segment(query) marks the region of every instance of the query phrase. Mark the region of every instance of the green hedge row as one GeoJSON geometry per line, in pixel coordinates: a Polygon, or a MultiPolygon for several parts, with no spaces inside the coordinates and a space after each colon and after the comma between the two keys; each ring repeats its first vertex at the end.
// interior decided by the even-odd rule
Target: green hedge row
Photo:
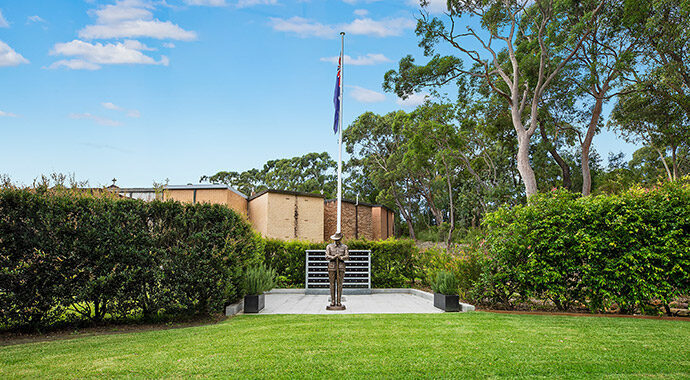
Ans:
{"type": "MultiPolygon", "coordinates": [[[[278,287],[304,287],[305,249],[325,249],[325,244],[261,239],[243,218],[222,205],[191,205],[174,202],[148,202],[117,198],[108,193],[92,195],[81,192],[0,188],[0,328],[39,327],[65,322],[163,315],[172,316],[218,311],[243,295],[242,276],[248,266],[263,262],[278,272],[278,287]]],[[[452,270],[460,279],[460,292],[464,299],[487,305],[514,307],[518,303],[535,299],[549,300],[562,310],[585,306],[596,312],[616,307],[623,312],[648,311],[665,307],[679,295],[690,295],[690,186],[687,181],[665,184],[654,190],[635,189],[620,195],[582,198],[560,190],[532,198],[528,205],[500,210],[485,216],[486,240],[473,246],[457,247],[451,252],[439,249],[419,250],[411,240],[346,241],[350,248],[372,250],[372,285],[377,288],[406,287],[429,287],[438,270],[452,270]]]]}
{"type": "Polygon", "coordinates": [[[485,303],[512,307],[517,302],[533,299],[551,300],[559,309],[566,310],[573,307],[587,307],[593,311],[603,311],[615,308],[624,313],[668,311],[668,304],[678,296],[690,294],[690,187],[687,180],[663,184],[654,190],[634,189],[620,195],[591,197],[583,197],[563,191],[556,191],[531,198],[528,205],[499,210],[486,216],[487,239],[490,255],[485,272],[476,284],[475,297],[485,303]]]}
{"type": "Polygon", "coordinates": [[[106,318],[126,318],[133,315],[152,316],[162,314],[171,316],[221,310],[224,305],[242,297],[241,274],[248,265],[260,262],[262,241],[239,215],[223,206],[202,204],[188,205],[175,202],[147,202],[116,198],[108,194],[93,195],[66,190],[56,192],[0,188],[0,318],[2,327],[40,327],[73,320],[97,321],[106,318]]]}
{"type": "MultiPolygon", "coordinates": [[[[344,242],[350,249],[365,250],[372,250],[372,286],[377,288],[408,287],[412,286],[420,274],[416,260],[419,253],[413,241],[407,240],[392,240],[376,241],[354,240],[344,242]]],[[[264,263],[277,270],[279,286],[294,287],[303,287],[305,278],[305,251],[311,249],[325,249],[326,243],[314,243],[295,241],[284,241],[272,239],[267,239],[264,246],[264,263]]]]}

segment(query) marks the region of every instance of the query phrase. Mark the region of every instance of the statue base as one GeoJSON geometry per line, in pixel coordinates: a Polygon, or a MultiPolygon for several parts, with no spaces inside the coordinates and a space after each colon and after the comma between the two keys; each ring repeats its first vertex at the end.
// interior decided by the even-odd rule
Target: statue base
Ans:
{"type": "Polygon", "coordinates": [[[338,306],[336,305],[328,305],[327,307],[326,305],[326,310],[333,311],[339,311],[346,310],[346,307],[343,305],[338,306]]]}

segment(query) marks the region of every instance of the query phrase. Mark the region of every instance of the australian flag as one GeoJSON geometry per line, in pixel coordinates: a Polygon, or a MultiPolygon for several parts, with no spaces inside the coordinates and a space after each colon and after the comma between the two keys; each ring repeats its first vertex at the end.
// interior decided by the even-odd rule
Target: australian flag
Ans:
{"type": "Polygon", "coordinates": [[[340,96],[341,90],[340,92],[341,86],[341,59],[339,58],[338,68],[335,88],[334,99],[335,112],[334,123],[334,133],[338,133],[340,113],[340,100],[341,102],[340,96]]]}

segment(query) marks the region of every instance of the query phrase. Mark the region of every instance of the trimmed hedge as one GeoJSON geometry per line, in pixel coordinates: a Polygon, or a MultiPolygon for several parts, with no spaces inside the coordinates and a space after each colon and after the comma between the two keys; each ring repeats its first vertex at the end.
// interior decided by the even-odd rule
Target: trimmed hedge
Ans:
{"type": "MultiPolygon", "coordinates": [[[[216,311],[244,296],[243,275],[248,267],[262,263],[276,270],[278,287],[304,287],[306,249],[324,249],[326,244],[262,239],[241,216],[224,206],[124,199],[107,192],[91,194],[84,191],[1,188],[0,193],[0,328],[35,328],[83,321],[120,320],[132,317],[178,316],[216,311]]],[[[437,249],[419,250],[411,240],[347,241],[349,248],[372,250],[372,286],[379,288],[416,287],[428,288],[439,271],[451,271],[459,278],[461,298],[490,306],[515,307],[517,303],[548,299],[561,311],[586,306],[592,311],[657,312],[680,295],[690,295],[690,180],[667,183],[654,190],[634,189],[620,195],[583,198],[561,190],[532,197],[528,205],[501,209],[485,216],[486,240],[448,250],[437,249]]]]}
{"type": "Polygon", "coordinates": [[[143,201],[117,198],[108,193],[96,194],[66,190],[55,191],[0,188],[0,320],[4,328],[49,326],[59,321],[70,322],[81,320],[99,321],[105,318],[126,318],[133,315],[152,316],[162,314],[170,316],[217,311],[242,296],[241,275],[248,265],[260,262],[258,254],[262,249],[262,241],[243,218],[225,206],[202,204],[192,205],[175,202],[143,201]]]}
{"type": "Polygon", "coordinates": [[[532,299],[550,300],[561,310],[585,306],[594,311],[604,311],[616,308],[623,313],[669,311],[669,303],[679,296],[690,294],[690,186],[687,180],[667,183],[653,190],[637,188],[615,196],[582,197],[565,191],[556,191],[531,198],[528,205],[505,208],[486,216],[484,224],[488,229],[487,242],[490,249],[490,261],[475,290],[475,297],[486,304],[513,307],[515,303],[532,299]]]}
{"type": "MultiPolygon", "coordinates": [[[[350,249],[365,250],[372,250],[372,286],[378,288],[405,287],[411,287],[418,276],[416,261],[418,251],[413,241],[409,240],[396,240],[391,239],[382,241],[353,240],[344,242],[350,249]]],[[[284,241],[268,239],[264,247],[264,262],[278,272],[278,286],[297,287],[303,287],[305,278],[305,251],[309,249],[324,249],[328,243],[315,243],[296,241],[284,241]]]]}

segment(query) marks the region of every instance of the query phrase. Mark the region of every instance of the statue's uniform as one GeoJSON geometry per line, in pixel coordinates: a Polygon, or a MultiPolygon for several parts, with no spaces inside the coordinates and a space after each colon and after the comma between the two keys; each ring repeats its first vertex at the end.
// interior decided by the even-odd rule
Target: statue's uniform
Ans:
{"type": "Polygon", "coordinates": [[[343,244],[337,245],[335,243],[331,243],[326,248],[326,257],[329,261],[328,268],[331,296],[331,305],[335,305],[340,306],[341,304],[343,280],[345,272],[345,260],[349,260],[349,251],[347,246],[343,244]]]}

